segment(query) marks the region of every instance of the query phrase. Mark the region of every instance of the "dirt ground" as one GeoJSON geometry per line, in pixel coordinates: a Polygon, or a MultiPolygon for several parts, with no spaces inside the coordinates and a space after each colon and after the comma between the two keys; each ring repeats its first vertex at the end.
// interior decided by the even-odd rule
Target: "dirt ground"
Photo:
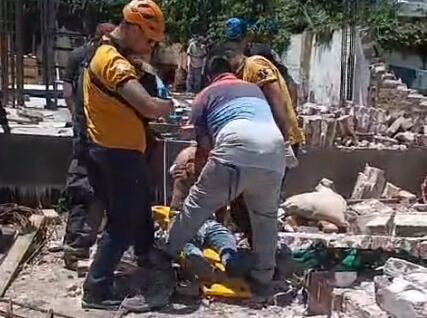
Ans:
{"type": "MultiPolygon", "coordinates": [[[[48,310],[52,309],[56,312],[76,318],[112,318],[116,315],[111,312],[87,310],[81,309],[82,278],[78,278],[76,273],[63,268],[62,252],[49,252],[46,246],[32,263],[25,266],[13,283],[6,294],[6,298],[28,305],[48,310]]],[[[272,306],[265,308],[255,308],[249,303],[202,299],[176,296],[172,305],[157,312],[151,312],[143,314],[128,314],[129,318],[145,317],[156,318],[177,316],[198,318],[207,317],[243,317],[275,317],[284,317],[295,318],[304,317],[304,305],[294,304],[286,307],[272,306]]],[[[58,241],[62,238],[59,230],[52,236],[52,241],[58,241]]],[[[37,318],[35,314],[29,315],[27,312],[26,316],[37,318]]],[[[45,317],[45,314],[40,316],[45,317]]]]}

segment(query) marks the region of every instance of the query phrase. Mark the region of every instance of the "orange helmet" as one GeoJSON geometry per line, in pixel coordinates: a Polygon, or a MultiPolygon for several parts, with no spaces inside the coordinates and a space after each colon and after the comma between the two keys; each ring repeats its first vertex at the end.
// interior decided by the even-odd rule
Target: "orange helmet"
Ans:
{"type": "Polygon", "coordinates": [[[150,0],[133,0],[123,8],[123,16],[125,21],[131,24],[138,25],[145,33],[148,38],[157,42],[162,42],[164,38],[165,27],[164,16],[160,8],[154,1],[150,0]]]}

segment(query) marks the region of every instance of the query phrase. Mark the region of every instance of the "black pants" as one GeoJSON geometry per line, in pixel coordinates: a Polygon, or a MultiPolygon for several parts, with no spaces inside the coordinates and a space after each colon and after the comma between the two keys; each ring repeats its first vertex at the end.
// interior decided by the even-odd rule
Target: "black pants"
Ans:
{"type": "Polygon", "coordinates": [[[95,166],[89,170],[90,179],[95,188],[96,195],[103,199],[107,208],[107,225],[102,237],[98,244],[98,248],[84,285],[85,292],[101,294],[113,284],[113,274],[115,269],[119,263],[123,254],[130,246],[134,244],[136,256],[146,256],[154,243],[154,227],[151,213],[147,164],[143,155],[137,151],[114,149],[109,149],[97,146],[91,146],[88,153],[95,166]]]}
{"type": "Polygon", "coordinates": [[[88,257],[90,247],[95,243],[97,236],[104,214],[104,206],[101,201],[95,196],[93,188],[89,181],[87,170],[88,161],[74,158],[71,163],[68,172],[66,186],[67,195],[71,206],[67,222],[64,240],[64,250],[66,254],[75,254],[76,257],[88,257]]]}

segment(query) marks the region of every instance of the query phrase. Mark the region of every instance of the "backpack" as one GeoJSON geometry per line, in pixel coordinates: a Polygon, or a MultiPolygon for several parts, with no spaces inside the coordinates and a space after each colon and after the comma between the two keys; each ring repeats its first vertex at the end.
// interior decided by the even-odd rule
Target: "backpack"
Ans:
{"type": "MultiPolygon", "coordinates": [[[[105,44],[112,45],[124,56],[125,56],[116,43],[110,38],[107,40],[101,41],[88,56],[87,55],[80,65],[78,79],[76,84],[75,97],[75,118],[73,128],[74,132],[73,147],[73,155],[78,158],[82,159],[86,159],[88,155],[88,147],[90,142],[87,133],[87,121],[84,110],[83,85],[84,76],[86,69],[93,85],[107,95],[118,100],[123,104],[131,108],[143,123],[146,131],[147,147],[147,158],[150,154],[149,151],[154,142],[156,137],[161,138],[151,130],[148,124],[149,120],[140,115],[122,96],[106,87],[93,72],[90,68],[90,63],[97,50],[100,45],[105,44]]],[[[145,72],[139,79],[141,84],[151,96],[158,96],[160,84],[158,79],[153,73],[145,72]]]]}

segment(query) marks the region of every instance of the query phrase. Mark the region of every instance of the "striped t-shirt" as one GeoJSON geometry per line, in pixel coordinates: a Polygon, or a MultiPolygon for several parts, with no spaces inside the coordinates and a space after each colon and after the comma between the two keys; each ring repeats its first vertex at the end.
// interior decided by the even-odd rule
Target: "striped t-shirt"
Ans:
{"type": "Polygon", "coordinates": [[[232,74],[223,74],[197,96],[193,104],[191,121],[199,132],[211,137],[214,142],[214,148],[211,152],[211,156],[221,161],[236,165],[260,168],[277,171],[281,171],[285,168],[284,155],[284,143],[283,138],[274,120],[270,107],[261,90],[257,85],[239,80],[232,74]]]}

